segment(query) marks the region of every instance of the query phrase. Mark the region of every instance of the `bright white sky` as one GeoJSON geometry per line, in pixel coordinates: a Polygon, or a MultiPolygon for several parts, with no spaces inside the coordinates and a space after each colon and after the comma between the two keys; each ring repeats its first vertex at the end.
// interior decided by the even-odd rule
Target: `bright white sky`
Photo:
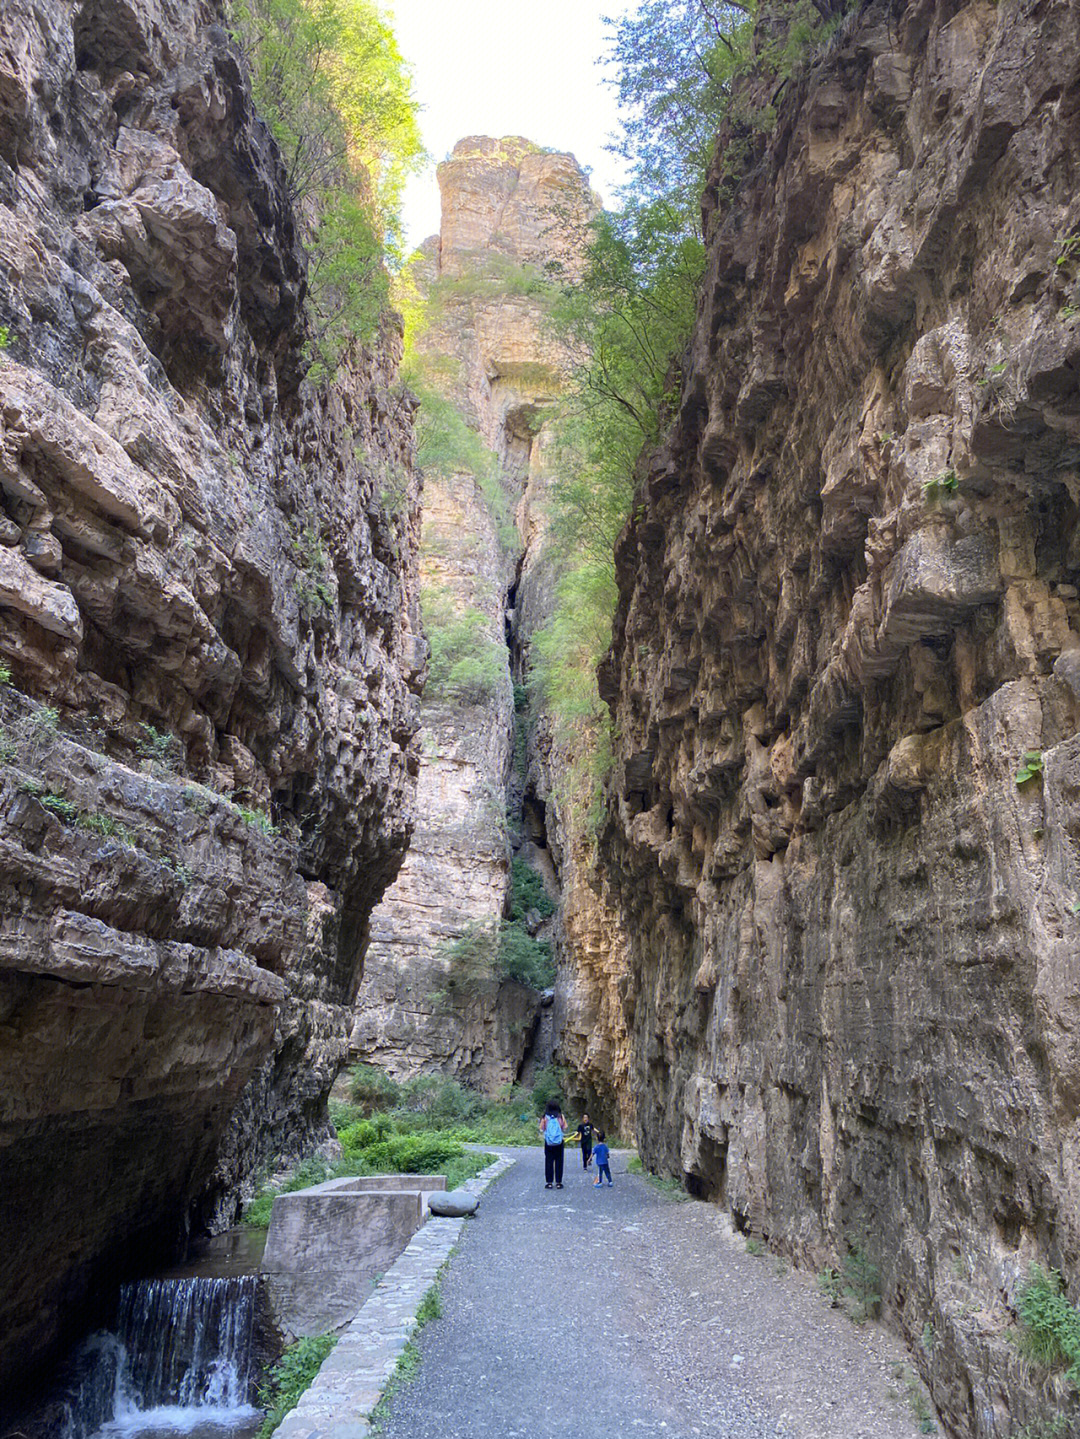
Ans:
{"type": "MultiPolygon", "coordinates": [[[[572,152],[591,175],[593,187],[607,203],[621,177],[619,163],[603,149],[608,135],[618,127],[614,90],[602,81],[603,67],[595,63],[608,47],[602,14],[619,14],[629,7],[626,0],[388,0],[401,51],[412,67],[425,144],[437,164],[460,138],[472,134],[521,135],[543,147],[572,152]]],[[[433,164],[426,174],[410,182],[403,207],[408,249],[439,230],[439,197],[433,164]]]]}

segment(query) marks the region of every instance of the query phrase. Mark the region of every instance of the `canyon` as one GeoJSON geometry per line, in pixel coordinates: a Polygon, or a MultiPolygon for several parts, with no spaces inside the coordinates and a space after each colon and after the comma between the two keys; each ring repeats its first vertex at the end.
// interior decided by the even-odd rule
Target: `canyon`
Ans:
{"type": "Polygon", "coordinates": [[[439,167],[442,228],[407,264],[374,339],[313,380],[308,270],[296,198],[217,0],[87,0],[79,7],[8,0],[0,18],[0,1134],[6,1200],[0,1221],[0,1389],[14,1390],[96,1319],[121,1280],[155,1271],[191,1232],[229,1226],[262,1171],[336,1148],[327,1097],[348,1064],[455,1079],[492,1097],[557,1065],[568,1098],[635,1143],[645,1166],[728,1211],[738,1231],[810,1271],[875,1266],[882,1318],[905,1338],[950,1436],[1004,1439],[1071,1402],[1064,1374],[1036,1375],[1015,1345],[1017,1297],[1035,1263],[1060,1269],[1072,1298],[1080,1265],[1080,223],[1077,186],[1080,58],[1075,0],[871,0],[850,9],[782,74],[764,62],[769,11],[719,136],[702,202],[705,272],[689,347],[673,359],[662,440],[644,451],[614,559],[619,599],[597,689],[610,714],[613,761],[592,806],[572,777],[597,736],[590,723],[563,724],[535,676],[561,568],[549,529],[552,490],[567,462],[556,430],[574,362],[551,322],[553,286],[580,283],[598,199],[576,158],[517,137],[466,136],[439,167]]]}

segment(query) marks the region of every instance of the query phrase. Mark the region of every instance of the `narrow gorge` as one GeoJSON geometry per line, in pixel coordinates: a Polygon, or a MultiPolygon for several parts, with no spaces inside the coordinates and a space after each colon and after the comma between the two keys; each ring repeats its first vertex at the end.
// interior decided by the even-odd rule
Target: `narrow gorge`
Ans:
{"type": "Polygon", "coordinates": [[[108,1319],[123,1285],[164,1272],[196,1236],[226,1230],[315,1160],[325,1181],[359,1134],[417,1142],[350,1173],[384,1178],[422,1150],[425,1082],[526,1126],[554,1092],[635,1147],[647,1172],[723,1213],[750,1247],[821,1280],[836,1303],[852,1266],[876,1277],[865,1310],[902,1341],[950,1439],[1042,1439],[1080,1434],[1080,99],[1078,0],[777,0],[754,11],[653,0],[617,19],[627,155],[655,188],[602,200],[576,156],[516,135],[462,137],[437,167],[441,228],[409,257],[380,205],[397,182],[343,140],[356,244],[319,276],[335,191],[303,189],[303,144],[273,108],[295,79],[261,62],[248,8],[206,0],[6,0],[0,13],[0,1387],[0,1435],[74,1342],[108,1319]],[[678,55],[710,97],[697,132],[685,121],[688,91],[639,38],[664,16],[698,38],[678,55]],[[1042,1274],[1065,1338],[1042,1367],[1033,1359],[1023,1297],[1042,1274]],[[670,85],[679,120],[633,87],[670,85]],[[350,1088],[394,1095],[396,1120],[350,1088]],[[649,365],[631,374],[617,324],[649,365]],[[668,124],[687,174],[658,137],[668,124]]]}

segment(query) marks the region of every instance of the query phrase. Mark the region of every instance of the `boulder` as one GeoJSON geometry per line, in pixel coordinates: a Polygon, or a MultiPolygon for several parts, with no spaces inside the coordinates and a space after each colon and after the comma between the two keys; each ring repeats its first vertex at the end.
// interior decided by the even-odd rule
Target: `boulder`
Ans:
{"type": "Polygon", "coordinates": [[[466,1217],[475,1213],[479,1204],[479,1197],[464,1190],[461,1189],[447,1192],[435,1192],[428,1196],[428,1207],[431,1214],[441,1217],[466,1217]]]}

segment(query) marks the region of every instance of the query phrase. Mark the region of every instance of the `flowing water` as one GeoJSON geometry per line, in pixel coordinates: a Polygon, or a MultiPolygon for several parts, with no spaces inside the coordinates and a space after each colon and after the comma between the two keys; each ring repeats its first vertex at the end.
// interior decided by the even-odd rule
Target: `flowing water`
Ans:
{"type": "Polygon", "coordinates": [[[246,1439],[257,1427],[260,1415],[252,1405],[252,1354],[257,1279],[249,1276],[148,1279],[121,1289],[116,1331],[94,1335],[84,1344],[69,1393],[64,1439],[160,1439],[182,1435],[189,1439],[246,1439]]]}

